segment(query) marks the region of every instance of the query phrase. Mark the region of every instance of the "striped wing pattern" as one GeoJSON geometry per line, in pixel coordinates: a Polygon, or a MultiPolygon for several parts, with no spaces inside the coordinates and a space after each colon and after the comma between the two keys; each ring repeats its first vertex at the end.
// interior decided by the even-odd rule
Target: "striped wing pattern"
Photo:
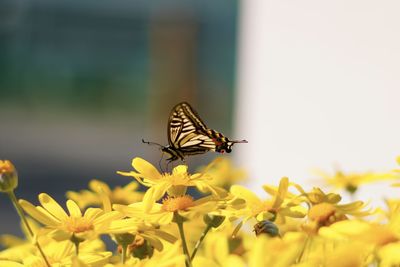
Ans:
{"type": "Polygon", "coordinates": [[[208,151],[215,151],[216,145],[209,131],[204,123],[188,103],[184,102],[177,105],[172,109],[168,124],[168,137],[170,146],[186,155],[202,154],[208,151]]]}

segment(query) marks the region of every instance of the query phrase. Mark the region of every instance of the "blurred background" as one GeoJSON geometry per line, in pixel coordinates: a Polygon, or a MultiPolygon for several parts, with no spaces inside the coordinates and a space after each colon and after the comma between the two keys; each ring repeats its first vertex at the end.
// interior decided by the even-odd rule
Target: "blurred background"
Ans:
{"type": "MultiPolygon", "coordinates": [[[[400,18],[398,14],[400,2],[392,1],[373,2],[360,0],[325,2],[315,0],[295,1],[171,0],[97,1],[0,0],[0,159],[11,159],[19,170],[20,181],[16,196],[36,202],[37,193],[46,192],[63,202],[65,191],[86,188],[89,181],[94,178],[106,181],[113,186],[127,184],[131,178],[116,175],[115,170],[130,170],[132,157],[140,156],[157,165],[161,155],[159,149],[141,143],[141,138],[167,145],[167,121],[171,108],[180,101],[189,101],[209,126],[234,139],[247,139],[249,144],[235,146],[232,155],[238,165],[248,170],[250,181],[248,185],[261,194],[260,184],[277,182],[284,175],[299,183],[310,181],[310,170],[315,167],[330,171],[337,165],[348,171],[387,170],[397,167],[394,160],[400,151],[400,101],[400,18]]],[[[10,202],[4,195],[0,195],[1,224],[0,233],[21,234],[15,223],[18,219],[10,202]]],[[[188,162],[192,170],[214,158],[215,152],[189,158],[188,162]]]]}
{"type": "MultiPolygon", "coordinates": [[[[153,0],[112,2],[108,1],[59,1],[41,0],[29,1],[1,0],[0,8],[0,159],[11,159],[19,171],[20,181],[16,196],[37,202],[37,193],[47,192],[63,203],[66,190],[76,190],[86,188],[89,181],[94,178],[106,181],[112,185],[129,183],[132,179],[115,174],[117,170],[130,170],[132,157],[142,157],[157,165],[162,153],[158,148],[142,144],[142,138],[167,145],[167,122],[171,108],[180,101],[188,101],[197,109],[209,126],[228,135],[232,133],[232,118],[238,7],[237,1],[161,1],[153,0]]],[[[19,233],[16,215],[9,200],[0,194],[0,206],[1,214],[0,233],[19,233]]],[[[190,158],[189,163],[193,169],[207,162],[216,155],[211,154],[190,158]]]]}

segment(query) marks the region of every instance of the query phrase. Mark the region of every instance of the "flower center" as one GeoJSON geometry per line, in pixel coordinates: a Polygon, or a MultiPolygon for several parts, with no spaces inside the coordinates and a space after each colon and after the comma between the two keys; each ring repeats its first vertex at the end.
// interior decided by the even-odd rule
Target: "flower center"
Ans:
{"type": "Polygon", "coordinates": [[[92,222],[86,218],[82,217],[76,218],[78,217],[69,217],[65,222],[66,229],[70,232],[75,233],[79,233],[92,230],[94,229],[94,227],[92,222]]]}
{"type": "Polygon", "coordinates": [[[162,204],[162,208],[164,211],[168,211],[173,212],[181,210],[186,210],[189,208],[194,206],[194,202],[192,197],[187,195],[183,195],[185,196],[175,197],[168,197],[163,200],[162,204]]]}

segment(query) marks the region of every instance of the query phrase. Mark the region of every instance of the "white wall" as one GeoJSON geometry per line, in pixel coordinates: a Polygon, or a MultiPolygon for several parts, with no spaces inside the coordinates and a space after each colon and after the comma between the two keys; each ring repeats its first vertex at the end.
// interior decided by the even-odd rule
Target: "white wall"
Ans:
{"type": "Polygon", "coordinates": [[[332,1],[310,0],[278,0],[274,1],[260,0],[246,0],[241,2],[238,66],[236,125],[235,137],[248,139],[249,145],[236,145],[234,153],[239,162],[250,170],[253,188],[268,182],[275,182],[285,175],[298,182],[303,182],[310,178],[310,169],[317,167],[331,171],[335,164],[348,171],[381,170],[396,168],[395,158],[400,152],[400,1],[368,1],[338,0],[332,1]]]}

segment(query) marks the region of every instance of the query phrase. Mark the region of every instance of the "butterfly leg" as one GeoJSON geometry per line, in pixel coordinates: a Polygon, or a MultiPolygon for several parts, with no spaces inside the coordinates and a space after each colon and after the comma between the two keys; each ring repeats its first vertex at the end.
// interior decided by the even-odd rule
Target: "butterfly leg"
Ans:
{"type": "Polygon", "coordinates": [[[162,153],[162,155],[159,161],[159,167],[162,173],[164,173],[164,171],[162,167],[161,163],[164,157],[164,153],[162,153]]]}

